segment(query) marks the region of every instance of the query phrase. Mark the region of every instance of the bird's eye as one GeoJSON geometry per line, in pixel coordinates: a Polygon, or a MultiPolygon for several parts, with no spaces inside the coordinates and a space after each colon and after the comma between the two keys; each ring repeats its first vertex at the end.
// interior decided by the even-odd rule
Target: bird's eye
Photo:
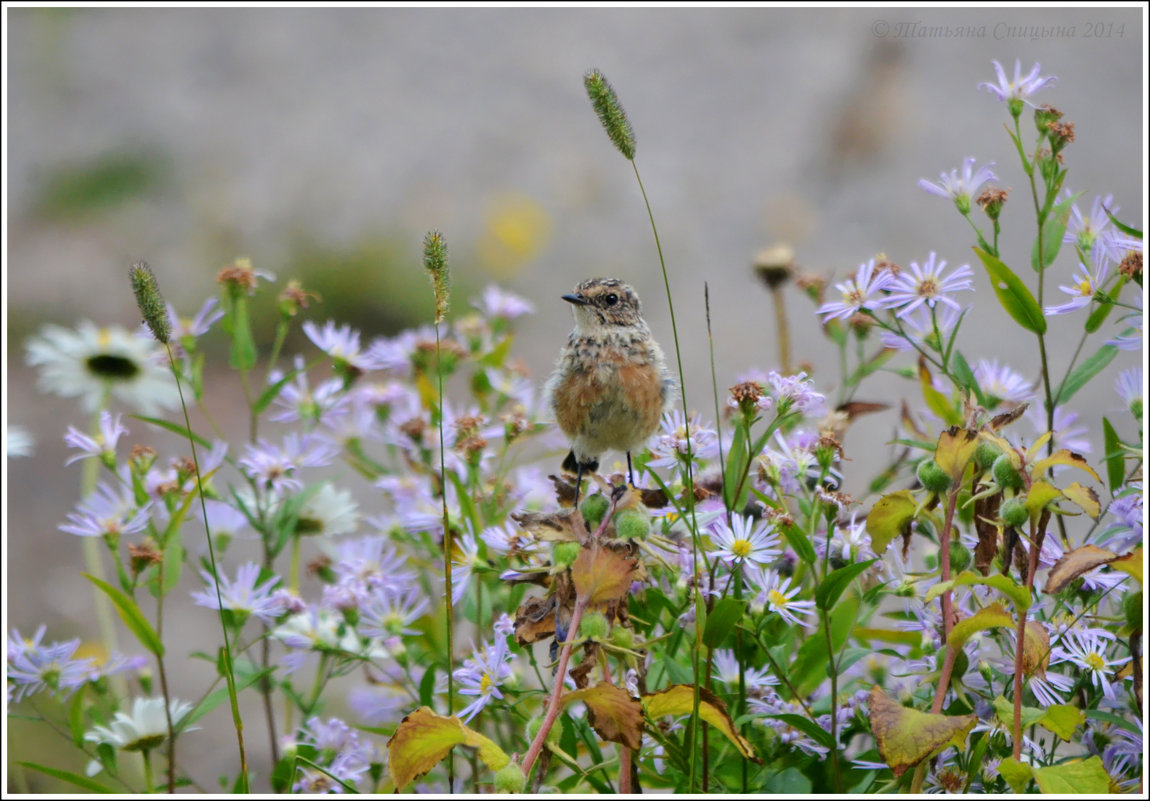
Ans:
{"type": "Polygon", "coordinates": [[[614,306],[618,301],[618,295],[612,293],[605,296],[604,301],[607,306],[614,306]]]}

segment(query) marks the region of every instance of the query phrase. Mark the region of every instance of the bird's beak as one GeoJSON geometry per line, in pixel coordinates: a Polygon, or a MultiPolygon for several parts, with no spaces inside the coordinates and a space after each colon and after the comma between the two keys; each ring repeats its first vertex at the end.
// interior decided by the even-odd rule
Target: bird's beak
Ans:
{"type": "Polygon", "coordinates": [[[569,294],[561,296],[563,297],[561,298],[577,306],[583,306],[588,304],[589,302],[586,297],[580,294],[569,294]]]}

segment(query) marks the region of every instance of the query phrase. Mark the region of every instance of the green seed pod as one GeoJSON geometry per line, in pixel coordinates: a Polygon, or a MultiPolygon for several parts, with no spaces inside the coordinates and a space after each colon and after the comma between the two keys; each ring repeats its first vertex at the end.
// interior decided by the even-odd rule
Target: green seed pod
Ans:
{"type": "Polygon", "coordinates": [[[1002,520],[1007,526],[1017,527],[1022,525],[1029,519],[1029,513],[1026,508],[1024,500],[1018,497],[1014,497],[1004,502],[1000,507],[999,513],[1002,520]]]}
{"type": "Polygon", "coordinates": [[[635,645],[635,637],[634,632],[630,629],[620,625],[613,628],[610,633],[609,641],[616,646],[633,650],[635,645]]]}
{"type": "Polygon", "coordinates": [[[603,640],[607,638],[610,630],[610,625],[605,615],[601,612],[596,611],[584,615],[580,622],[579,631],[580,636],[595,641],[603,640]]]}
{"type": "Polygon", "coordinates": [[[645,508],[637,507],[623,510],[616,515],[614,520],[617,538],[626,540],[647,538],[651,530],[650,516],[645,508]]]}
{"type": "Polygon", "coordinates": [[[555,568],[566,568],[573,564],[577,557],[582,547],[580,543],[574,542],[558,542],[553,544],[552,549],[552,563],[555,568]]]}
{"type": "MultiPolygon", "coordinates": [[[[538,734],[544,721],[544,716],[536,716],[529,720],[527,726],[528,742],[532,742],[538,734]]],[[[557,745],[560,737],[560,726],[552,726],[548,733],[546,741],[557,745]]]]}
{"type": "Polygon", "coordinates": [[[513,761],[495,774],[494,788],[497,793],[522,793],[526,784],[526,777],[521,767],[513,761]]]}
{"type": "Polygon", "coordinates": [[[971,565],[972,555],[969,549],[959,541],[952,541],[949,546],[949,555],[950,567],[953,572],[961,572],[971,565]]]}
{"type": "Polygon", "coordinates": [[[989,441],[983,440],[979,442],[974,455],[974,461],[980,473],[990,469],[994,462],[1003,452],[1001,448],[996,444],[989,441]]]}
{"type": "Polygon", "coordinates": [[[1137,630],[1141,629],[1143,624],[1143,594],[1141,590],[1126,595],[1123,601],[1123,606],[1127,625],[1132,629],[1137,630]]]}
{"type": "Polygon", "coordinates": [[[940,493],[944,492],[951,486],[951,479],[937,464],[932,458],[921,461],[916,472],[919,481],[929,492],[940,493]]]}
{"type": "Polygon", "coordinates": [[[580,507],[581,514],[586,522],[593,528],[599,526],[609,507],[609,501],[603,494],[594,494],[585,498],[580,507]]]}
{"type": "MultiPolygon", "coordinates": [[[[969,667],[969,660],[965,652],[960,650],[958,651],[952,671],[950,682],[959,682],[969,667]]],[[[948,648],[944,646],[938,649],[935,655],[936,665],[936,669],[941,670],[945,659],[948,648]]]]}
{"type": "Polygon", "coordinates": [[[992,474],[995,481],[1001,488],[1020,489],[1024,484],[1022,476],[1012,462],[1009,454],[1003,452],[994,462],[992,466],[992,474]]]}

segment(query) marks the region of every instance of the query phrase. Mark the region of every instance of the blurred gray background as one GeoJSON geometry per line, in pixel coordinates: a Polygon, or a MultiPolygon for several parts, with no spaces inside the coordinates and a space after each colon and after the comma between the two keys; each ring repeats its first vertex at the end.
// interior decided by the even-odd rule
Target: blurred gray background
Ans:
{"type": "MultiPolygon", "coordinates": [[[[771,298],[749,269],[754,253],[778,241],[794,245],[800,268],[839,280],[880,251],[903,265],[935,251],[953,265],[971,261],[972,233],[948,202],[920,191],[915,182],[960,166],[965,155],[996,162],[1001,185],[1013,188],[1004,218],[1003,257],[1027,279],[1033,220],[1026,184],[1005,129],[1007,108],[976,85],[995,78],[990,59],[1059,76],[1058,85],[1037,95],[1076,123],[1077,141],[1066,150],[1071,190],[1114,195],[1123,219],[1137,224],[1145,213],[1143,9],[768,9],[390,9],[120,9],[12,9],[8,10],[7,416],[36,436],[35,456],[7,465],[8,624],[28,633],[44,621],[53,640],[93,631],[89,594],[79,588],[80,543],[56,529],[76,500],[79,471],[65,469],[64,428],[85,423],[73,403],[37,394],[22,343],[46,321],[134,325],[138,318],[124,273],[131,258],[147,258],[169,300],[188,315],[213,291],[216,271],[240,254],[284,280],[297,275],[325,296],[311,319],[351,321],[371,335],[430,320],[432,305],[419,262],[422,236],[436,227],[448,238],[458,307],[488,282],[498,281],[536,303],[537,314],[522,322],[517,349],[541,383],[571,323],[560,295],[590,275],[618,275],[637,287],[656,336],[671,350],[671,333],[650,224],[629,164],[610,146],[583,92],[583,72],[599,67],[620,95],[637,135],[639,165],[660,231],[676,305],[690,405],[712,418],[702,284],[709,284],[720,392],[748,367],[777,368],[771,298]]],[[[971,357],[992,356],[1037,376],[1037,343],[1005,317],[976,261],[977,316],[964,327],[959,346],[971,357]]],[[[819,388],[833,396],[838,368],[806,298],[789,286],[794,360],[812,363],[819,388]]],[[[864,486],[897,421],[895,408],[853,428],[845,442],[864,486]]],[[[1095,435],[1103,413],[1118,418],[1112,379],[1142,357],[1124,353],[1073,402],[1095,435]]],[[[1082,331],[1080,317],[1053,324],[1050,345],[1057,372],[1082,331]]],[[[858,398],[895,403],[914,387],[879,374],[858,398]]],[[[214,750],[208,738],[183,739],[188,764],[214,750]]],[[[1074,264],[1064,250],[1048,284],[1069,281],[1074,264]]],[[[221,375],[223,402],[235,380],[221,375]]],[[[248,725],[259,749],[262,728],[248,725]]]]}

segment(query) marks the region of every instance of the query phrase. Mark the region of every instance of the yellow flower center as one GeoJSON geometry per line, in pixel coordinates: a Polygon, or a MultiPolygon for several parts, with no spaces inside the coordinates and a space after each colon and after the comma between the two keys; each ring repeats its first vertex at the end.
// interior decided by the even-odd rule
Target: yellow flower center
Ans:
{"type": "Polygon", "coordinates": [[[750,541],[745,539],[736,539],[732,544],[730,548],[731,552],[738,558],[745,558],[750,554],[752,547],[750,541]]]}
{"type": "Polygon", "coordinates": [[[1080,295],[1085,296],[1093,295],[1092,291],[1091,282],[1088,280],[1082,280],[1079,284],[1078,288],[1080,295]]]}
{"type": "Polygon", "coordinates": [[[494,684],[489,674],[485,671],[481,676],[480,685],[480,693],[483,694],[487,692],[494,684]]]}
{"type": "Polygon", "coordinates": [[[1084,660],[1091,669],[1097,671],[1101,671],[1105,669],[1106,664],[1104,659],[1097,653],[1091,653],[1086,656],[1084,660]]]}
{"type": "Polygon", "coordinates": [[[784,609],[787,605],[788,601],[786,597],[777,590],[773,589],[768,592],[768,597],[772,605],[779,609],[784,609]]]}

